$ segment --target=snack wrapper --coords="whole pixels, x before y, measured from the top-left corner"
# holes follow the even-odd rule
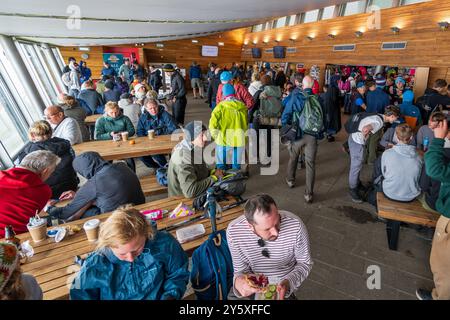
[[[33,248],[30,244],[30,241],[28,240],[22,243],[21,244],[21,256],[29,258],[33,257],[34,253],[34,249]]]
[[[181,202],[169,215],[169,218],[176,218],[181,217],[190,216],[194,214],[194,211],[191,209],[186,205]]]
[[[146,219],[149,219],[154,221],[162,219],[164,214],[167,213],[167,210],[155,209],[153,210],[147,210],[141,211],[141,215],[142,213],[144,215]]]

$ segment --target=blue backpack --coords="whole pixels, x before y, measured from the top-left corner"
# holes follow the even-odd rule
[[[225,230],[213,232],[205,242],[198,248],[194,252],[192,256],[192,268],[190,276],[190,280],[196,296],[198,300],[226,300],[229,292],[233,285],[233,268],[231,255],[227,243]]]
[[[167,187],[168,185],[167,172],[168,168],[168,164],[164,165],[166,166],[157,169],[156,172],[156,178],[159,185]]]

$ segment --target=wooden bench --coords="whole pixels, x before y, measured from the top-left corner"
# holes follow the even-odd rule
[[[386,198],[382,192],[378,192],[377,196],[378,214],[380,218],[388,219],[386,227],[389,249],[393,250],[397,250],[398,239],[401,222],[429,227],[435,227],[440,215],[436,213],[431,212],[424,209],[421,203],[417,200],[407,203],[393,201]]]
[[[162,186],[157,182],[156,177],[157,176],[149,175],[151,176],[147,176],[140,178],[141,187],[143,191],[145,196],[149,196],[167,193],[168,189],[167,187]]]

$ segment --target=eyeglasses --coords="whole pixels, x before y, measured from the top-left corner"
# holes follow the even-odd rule
[[[58,114],[60,112],[52,114],[46,115],[44,115],[44,119],[48,119]]]
[[[270,258],[270,254],[267,248],[264,248],[261,252],[262,255],[267,258]],[[266,245],[265,241],[261,238],[257,242],[260,247],[264,247]]]

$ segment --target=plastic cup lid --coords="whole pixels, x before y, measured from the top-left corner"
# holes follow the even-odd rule
[[[90,220],[89,220],[85,222],[83,227],[85,228],[83,229],[91,229],[95,228],[100,224],[100,220],[98,219],[92,219]]]
[[[66,229],[64,228],[59,228],[58,232],[56,234],[55,238],[55,242],[59,242],[65,237],[66,233]]]

